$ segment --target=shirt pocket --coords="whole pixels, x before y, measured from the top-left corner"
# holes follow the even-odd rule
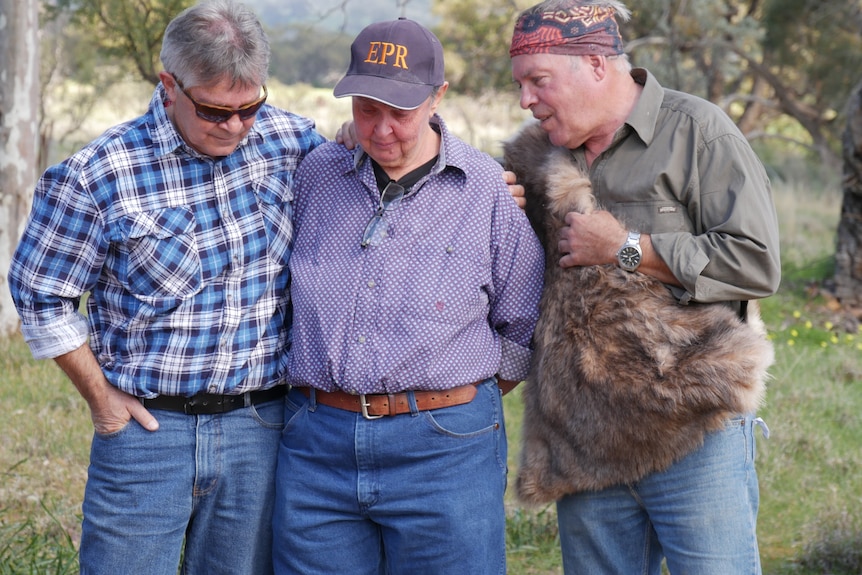
[[[615,204],[610,209],[614,216],[622,222],[629,229],[651,234],[677,232],[683,232],[694,233],[694,229],[685,206],[675,200],[663,199],[641,202],[631,202]]]
[[[293,231],[292,220],[292,174],[288,172],[278,172],[270,175],[263,179],[253,183],[253,190],[257,200],[258,208],[262,218],[267,240],[266,254],[269,258],[281,266],[286,266],[290,256]]]
[[[197,221],[188,205],[149,211],[127,214],[113,224],[111,235],[119,253],[119,281],[134,297],[162,312],[176,307],[185,299],[199,292],[202,285],[202,268],[195,231]]]
[[[490,262],[465,246],[425,243],[414,245],[411,261],[415,267],[412,280],[406,283],[404,306],[418,317],[453,324],[463,325],[480,318],[487,318],[489,302],[486,286],[490,280]]]

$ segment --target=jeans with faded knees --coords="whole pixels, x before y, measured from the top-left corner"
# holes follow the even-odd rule
[[[659,575],[664,556],[671,574],[710,575],[760,575],[761,569],[756,534],[756,520],[759,502],[758,482],[754,464],[755,450],[754,425],[766,426],[761,420],[749,416],[729,419],[724,428],[707,435],[704,445],[662,472],[650,474],[634,484],[616,486],[599,491],[574,494],[561,499],[557,505],[564,571],[568,575],[582,574],[627,575],[636,574]]]
[[[271,572],[271,515],[278,444],[283,426],[284,403],[281,399],[214,415],[192,415],[162,410],[151,411],[161,424],[157,432],[148,432],[133,420],[117,433],[94,436],[83,508],[84,518],[80,553],[81,575],[175,575],[183,553],[183,575],[264,575]]]
[[[505,573],[505,515],[503,499],[506,482],[506,444],[501,393],[493,379],[479,385],[476,397],[467,404],[419,412],[411,395],[412,412],[369,420],[358,414],[320,404],[293,389],[286,403],[286,423],[279,454],[274,521],[275,573],[282,574],[414,575],[439,574],[501,575]]]

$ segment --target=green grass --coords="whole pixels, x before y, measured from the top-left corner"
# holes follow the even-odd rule
[[[80,531],[80,507],[86,475],[91,426],[86,405],[53,362],[38,362],[31,359],[29,351],[21,338],[0,339],[0,403],[3,407],[3,416],[0,420],[0,575],[19,574],[78,573],[75,547]]]
[[[775,187],[782,230],[783,283],[779,295],[762,302],[763,315],[776,348],[777,358],[765,408],[760,412],[773,433],[769,439],[758,438],[758,467],[761,495],[758,535],[766,575],[862,574],[862,490],[862,448],[862,333],[850,331],[833,311],[831,298],[819,286],[832,275],[832,256],[840,201],[837,182],[828,182],[815,189],[785,185]],[[0,425],[0,573],[77,573],[74,551],[80,532],[80,512],[92,429],[86,405],[52,362],[33,362],[20,336],[0,341],[0,404],[4,407]],[[554,506],[526,510],[518,505],[511,490],[507,497],[509,572],[518,575],[558,574],[562,572]],[[519,390],[505,397],[511,481],[516,474],[522,413]]]

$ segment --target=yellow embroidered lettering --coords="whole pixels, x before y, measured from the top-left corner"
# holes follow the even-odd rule
[[[379,64],[386,65],[386,58],[391,55],[395,53],[395,45],[387,42],[388,43],[382,43],[383,49],[380,58],[378,62]]]
[[[408,69],[406,62],[406,57],[408,52],[407,47],[402,45],[398,45],[397,48],[396,58],[393,67],[399,67],[404,69]]]
[[[385,42],[370,42],[367,56],[364,62],[383,65],[387,65],[387,59],[394,56],[394,60],[391,65],[394,67],[399,67],[404,69],[408,69],[406,62],[408,51],[406,46]]]
[[[369,42],[369,50],[365,62],[373,63],[377,63],[378,55],[381,42]]]

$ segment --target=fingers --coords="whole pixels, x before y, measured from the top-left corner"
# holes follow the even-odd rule
[[[91,406],[91,413],[95,431],[102,435],[116,433],[126,426],[131,419],[135,419],[140,425],[149,431],[156,431],[159,427],[158,420],[141,404],[140,400],[115,388],[112,388],[110,401],[100,405],[95,411]]]
[[[568,236],[567,232],[571,231],[571,228],[565,227],[561,229],[561,239],[558,240],[558,249],[562,256],[559,260],[559,266],[565,268],[572,267],[579,264],[578,263],[573,253],[573,248]]]
[[[526,205],[525,190],[523,186],[517,183],[517,178],[515,173],[510,171],[503,171],[503,178],[508,187],[510,194],[515,201],[519,208],[524,209]]]
[[[342,126],[337,130],[335,138],[336,142],[343,145],[348,149],[353,150],[359,143],[354,123],[351,119],[342,124]]]
[[[134,404],[129,407],[129,412],[134,419],[144,428],[152,432],[158,430],[159,424],[155,417],[138,401],[136,400]]]

